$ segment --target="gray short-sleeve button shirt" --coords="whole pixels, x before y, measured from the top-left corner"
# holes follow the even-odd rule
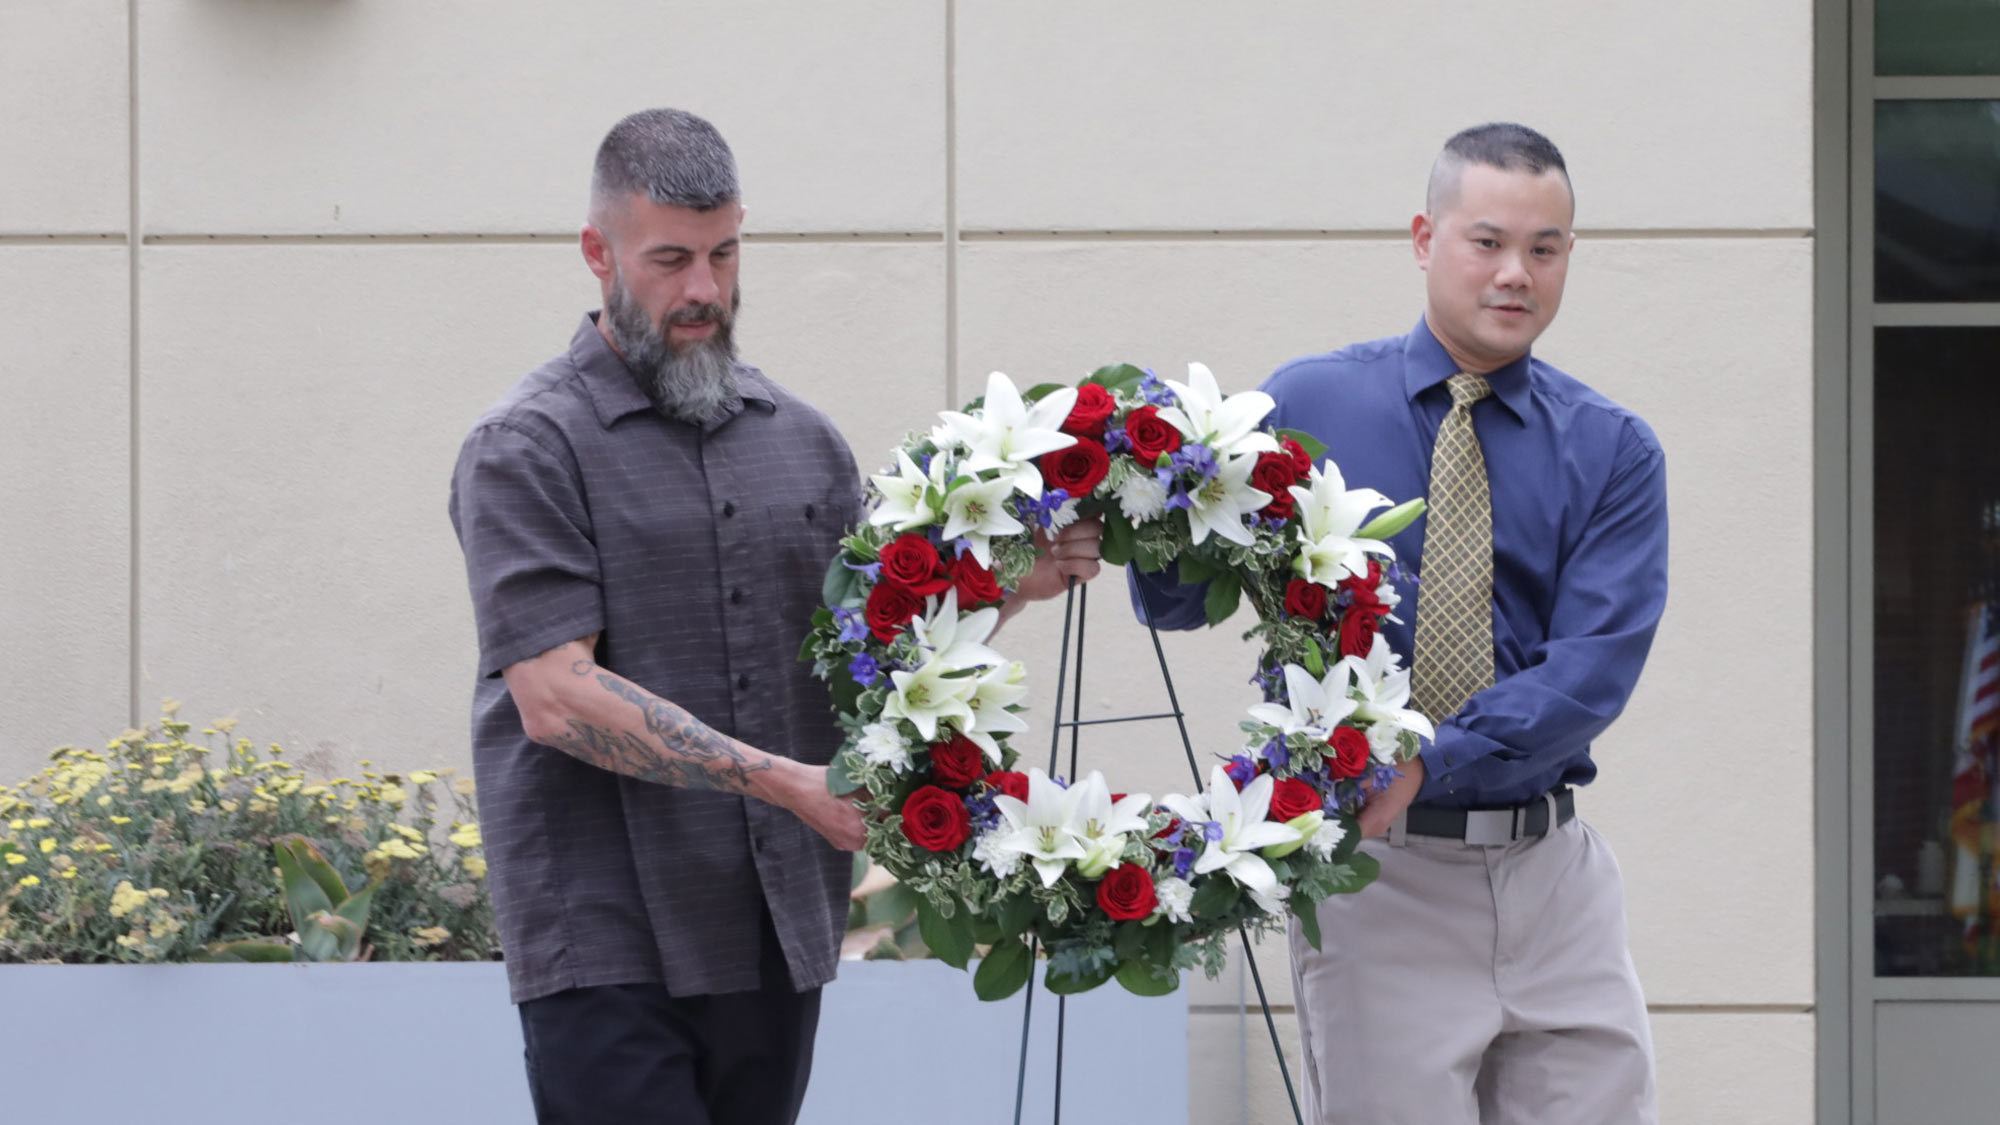
[[[661,414],[599,332],[592,313],[579,327],[567,351],[529,374],[480,419],[464,442],[452,482],[450,512],[465,556],[480,645],[472,733],[492,896],[516,1003],[573,987],[657,981],[679,996],[757,989],[761,914],[768,907],[796,989],[814,988],[833,978],[851,861],[790,814],[752,798],[660,786],[610,773],[528,740],[500,673],[508,665],[596,632],[598,662],[749,745],[812,764],[825,764],[840,743],[824,688],[796,658],[840,536],[859,515],[858,475],[847,443],[824,415],[745,364],[738,367],[742,403],[727,419],[703,428]]]

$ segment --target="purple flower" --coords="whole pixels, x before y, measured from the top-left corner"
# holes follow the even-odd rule
[[[1225,772],[1239,787],[1248,785],[1256,776],[1256,765],[1246,754],[1238,754],[1230,759]]]
[[[832,611],[836,623],[839,627],[838,641],[843,644],[863,641],[869,636],[870,632],[863,612],[857,609],[836,606]]]
[[[1132,448],[1125,428],[1111,428],[1106,431],[1104,443],[1108,453],[1130,452]]]
[[[1290,764],[1290,753],[1288,747],[1282,738],[1274,738],[1265,744],[1261,751],[1264,759],[1274,770],[1284,768]]]
[[[1183,879],[1189,879],[1196,855],[1193,849],[1183,847],[1176,850],[1173,855],[1173,864],[1176,874]]]
[[[1208,821],[1201,824],[1203,838],[1208,842],[1220,842],[1224,836],[1224,830],[1218,821]]]
[[[990,793],[984,793],[977,795],[969,795],[963,800],[973,826],[981,831],[988,830],[1000,819],[1000,815]]]
[[[1176,475],[1192,472],[1201,480],[1212,478],[1218,470],[1213,449],[1198,443],[1188,443],[1168,456],[1169,468]]]
[[[1018,516],[1025,521],[1030,521],[1045,529],[1051,527],[1057,511],[1071,498],[1065,490],[1059,488],[1047,490],[1039,500],[1017,495],[1014,504]]]
[[[872,582],[879,582],[880,578],[881,562],[877,562],[862,564],[857,564],[848,560],[843,555],[842,562],[848,569],[864,574]]]
[[[878,678],[880,670],[876,661],[867,651],[856,655],[850,662],[848,669],[850,676],[864,688],[872,686]]]
[[[1157,406],[1177,405],[1176,395],[1148,368],[1137,387],[1142,399],[1149,404]]]

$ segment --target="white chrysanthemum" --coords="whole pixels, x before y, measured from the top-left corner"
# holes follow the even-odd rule
[[[1156,881],[1155,890],[1157,901],[1155,913],[1166,917],[1169,922],[1183,923],[1192,921],[1191,904],[1194,890],[1189,882],[1178,877],[1170,876]]]
[[[875,722],[864,727],[855,749],[871,764],[887,765],[897,772],[906,772],[912,767],[912,761],[909,746],[900,733],[897,724],[886,722]]]
[[[1329,860],[1333,852],[1345,838],[1347,830],[1338,820],[1326,818],[1306,842],[1306,848],[1321,861]]]
[[[1136,524],[1156,519],[1164,512],[1168,493],[1166,487],[1150,474],[1137,473],[1127,479],[1115,492],[1123,513],[1128,520]]]
[[[1021,852],[999,846],[1005,833],[1000,831],[988,831],[977,838],[972,855],[974,860],[982,864],[994,877],[1004,879],[1014,874],[1018,869],[1023,857]]]
[[[1392,723],[1378,722],[1369,727],[1366,733],[1372,755],[1378,762],[1393,763],[1401,749],[1401,728]]]
[[[1051,533],[1058,532],[1075,522],[1078,517],[1079,500],[1073,499],[1064,503],[1052,513],[1048,529]]]

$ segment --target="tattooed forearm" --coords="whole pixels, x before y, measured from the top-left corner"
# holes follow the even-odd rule
[[[581,676],[593,674],[605,690],[640,709],[647,731],[658,745],[632,731],[591,724],[575,718],[568,719],[568,730],[551,741],[557,748],[594,765],[643,780],[676,787],[744,793],[750,787],[752,774],[773,769],[769,759],[753,763],[733,742],[677,706],[653,696],[609,673],[598,672],[594,662],[579,659],[571,666],[573,674]]]

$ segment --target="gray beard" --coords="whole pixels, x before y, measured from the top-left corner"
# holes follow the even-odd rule
[[[654,323],[630,298],[620,282],[615,280],[605,309],[624,360],[660,412],[703,427],[726,419],[741,402],[735,371],[736,350],[733,338],[734,308],[707,307],[708,316],[717,323],[711,336],[676,348],[668,338],[666,327],[672,316]],[[740,292],[732,295],[732,306],[740,306]]]

